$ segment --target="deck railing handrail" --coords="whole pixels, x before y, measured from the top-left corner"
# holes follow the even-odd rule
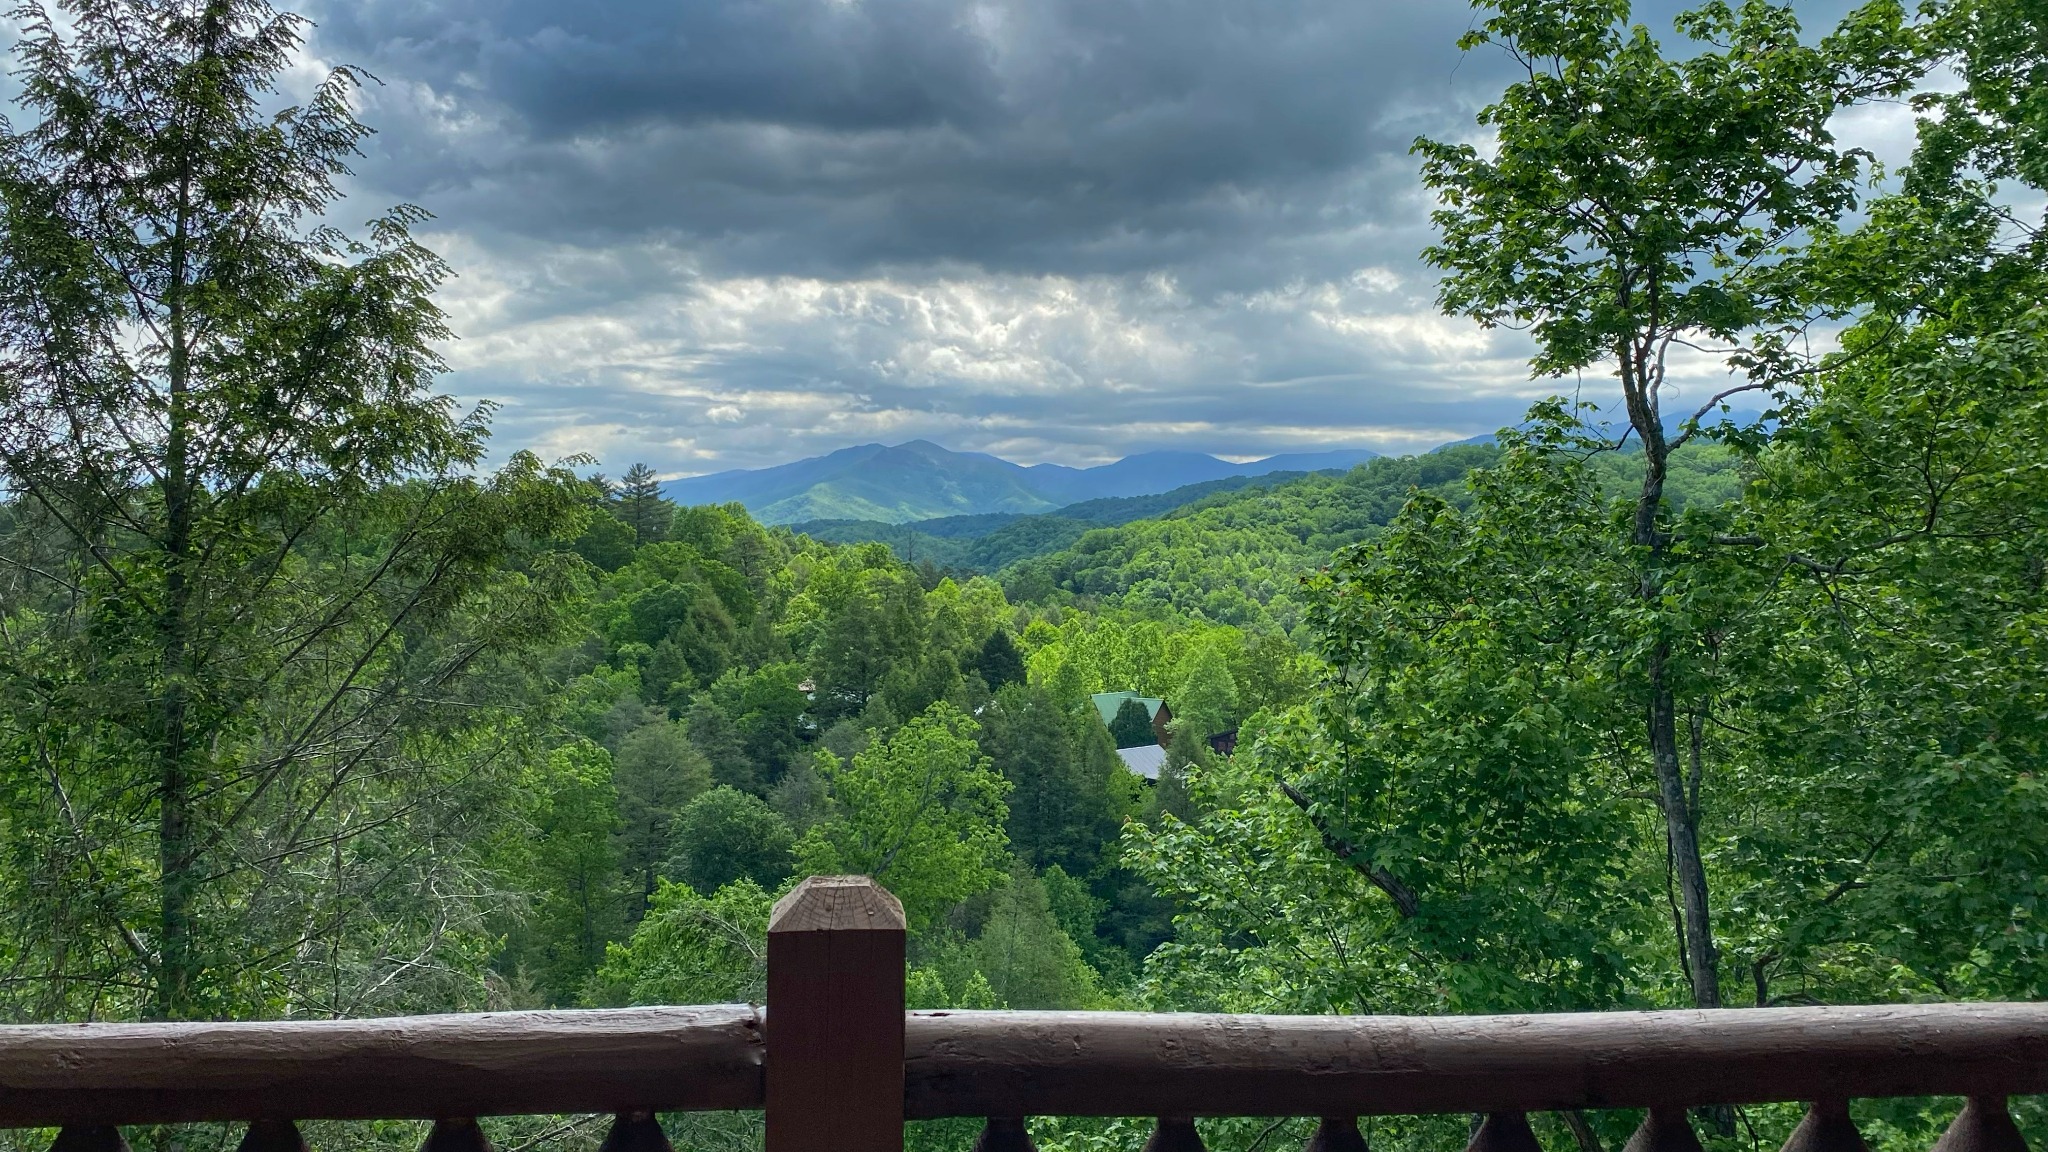
[[[457,1014],[322,1021],[35,1025],[0,1028],[0,1126],[27,1127],[280,1119],[411,1119],[545,1113],[758,1109],[763,1103],[764,1047],[759,1009],[746,1005]]]
[[[911,1118],[1002,1115],[1323,1116],[1669,1107],[1928,1095],[1999,1096],[2048,1093],[2048,1003],[1978,1003],[1433,1017],[1220,1015],[1099,1012],[912,1012],[906,1022],[906,1102]]]
[[[1115,1012],[905,1012],[904,1101],[905,1117],[1072,1115],[1315,1116],[1665,1107],[1925,1095],[1985,1096],[2048,1093],[2048,1006],[2029,1002],[1438,1017],[1229,1015]],[[425,1119],[522,1114],[762,1109],[764,1101],[763,1011],[747,1005],[460,1014],[302,1022],[29,1025],[0,1029],[0,1127],[283,1119]]]
[[[2004,1099],[2048,1091],[2048,1003],[1976,1003],[1434,1017],[1225,1015],[1104,1012],[906,1012],[903,1005],[904,929],[900,906],[880,887],[860,878],[813,878],[779,903],[769,929],[767,1010],[747,1005],[462,1014],[331,1021],[30,1025],[0,1028],[0,1127],[60,1127],[59,1152],[118,1152],[118,1125],[211,1121],[250,1121],[242,1152],[306,1152],[293,1121],[319,1119],[437,1120],[426,1152],[487,1152],[479,1115],[617,1112],[607,1152],[668,1152],[655,1112],[764,1109],[768,1152],[900,1152],[905,1119],[987,1117],[978,1152],[1030,1152],[1024,1118],[1036,1115],[1159,1116],[1148,1152],[1199,1152],[1194,1116],[1322,1117],[1311,1152],[1363,1152],[1354,1118],[1373,1114],[1485,1113],[1472,1152],[1538,1152],[1524,1113],[1619,1108],[1651,1110],[1627,1152],[1697,1152],[1686,1107],[1788,1101],[1813,1104],[1788,1152],[1864,1152],[1844,1104],[1851,1098],[1950,1095],[1970,1098],[1938,1152],[2026,1152]]]

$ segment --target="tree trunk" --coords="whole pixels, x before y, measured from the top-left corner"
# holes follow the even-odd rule
[[[1696,801],[1689,796],[1679,750],[1676,708],[1669,665],[1670,641],[1660,636],[1651,652],[1645,671],[1647,736],[1679,890],[1682,913],[1682,954],[1696,1007],[1720,1008],[1717,953],[1712,936],[1708,886],[1698,843]],[[1643,446],[1645,472],[1634,515],[1633,542],[1648,552],[1638,593],[1648,611],[1655,613],[1663,591],[1663,569],[1669,555],[1669,541],[1658,525],[1670,451],[1664,435],[1646,350],[1632,356],[1624,349],[1621,377],[1630,420]]]
[[[1676,737],[1676,712],[1666,666],[1669,645],[1660,642],[1652,652],[1649,667],[1651,699],[1647,716],[1652,758],[1657,778],[1659,802],[1664,813],[1680,895],[1684,935],[1682,946],[1695,1005],[1702,1008],[1720,1007],[1717,951],[1712,938],[1708,891],[1692,808],[1688,803]]]
[[[185,173],[180,180],[165,299],[168,335],[165,463],[162,485],[165,521],[163,541],[164,589],[158,616],[162,689],[158,703],[159,925],[154,1009],[161,1019],[189,1017],[201,962],[194,944],[194,908],[200,882],[192,806],[194,790],[189,731],[191,621],[194,503],[200,494],[192,474],[189,398],[191,361],[183,293],[187,273],[191,186],[189,151]]]
[[[164,600],[159,613],[161,695],[158,702],[159,916],[155,1009],[161,1019],[178,1019],[189,1015],[194,981],[199,964],[193,945],[193,909],[198,886],[192,806],[194,788],[188,727],[190,630],[189,609],[191,597],[187,567],[191,558],[192,494],[188,486],[182,371],[174,369],[168,458],[165,476]],[[181,368],[184,357],[174,352],[173,362]]]

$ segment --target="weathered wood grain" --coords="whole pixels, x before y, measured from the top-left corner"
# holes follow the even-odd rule
[[[866,876],[810,876],[776,902],[771,912],[769,933],[829,931],[905,931],[907,921],[901,905],[895,896]]]
[[[2048,1092],[2048,1004],[1949,1004],[1478,1017],[1310,1017],[1000,1012],[916,1012],[906,1024],[906,1101],[910,1118],[1007,1115],[1364,1115],[1666,1106],[1937,1094],[1989,1096]]]
[[[832,904],[777,926],[769,948],[801,963],[782,965],[790,1021],[781,1067],[798,1100],[830,1086],[832,1109],[791,1108],[843,1138],[853,1117],[879,1134],[898,1116],[1194,1115],[1334,1116],[1694,1105],[1936,1094],[1969,1096],[1987,1133],[2003,1096],[2048,1092],[2048,1004],[1975,1004],[1437,1018],[1160,1015],[1121,1013],[901,1013],[901,929],[834,930],[842,907],[869,924],[867,897]],[[424,1118],[540,1112],[630,1112],[764,1107],[770,1059],[761,1010],[735,1006],[463,1015],[324,1022],[0,1027],[0,1126],[74,1126],[206,1120]],[[817,979],[799,996],[786,977],[815,969]]]
[[[276,1119],[418,1118],[529,1113],[761,1108],[764,1052],[759,1011],[743,1006],[469,1014],[356,1020],[258,1023],[106,1024],[0,1027],[0,1126]]]

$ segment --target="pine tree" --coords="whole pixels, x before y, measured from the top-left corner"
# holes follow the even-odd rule
[[[1006,685],[1024,681],[1027,675],[1024,662],[1008,632],[1001,627],[992,632],[980,649],[975,666],[987,688],[993,693]]]
[[[1110,731],[1120,749],[1138,747],[1158,743],[1158,737],[1152,725],[1149,713],[1145,705],[1135,698],[1125,698],[1109,725]]]
[[[498,476],[480,478],[485,413],[461,417],[433,387],[447,330],[431,296],[447,268],[410,236],[423,211],[394,208],[356,239],[325,223],[365,128],[350,111],[358,73],[337,69],[298,108],[272,108],[276,80],[296,60],[304,21],[253,0],[107,0],[18,10],[20,104],[34,123],[0,130],[0,480],[11,495],[0,587],[0,750],[19,785],[0,799],[0,899],[17,966],[40,974],[23,1013],[203,1017],[293,1002],[307,1014],[355,1013],[404,994],[405,981],[353,982],[390,947],[433,949],[446,935],[408,936],[391,867],[421,878],[456,866],[443,849],[493,813],[482,786],[516,759],[495,708],[471,706],[465,681],[510,647],[547,640],[569,568],[529,554],[515,579],[502,564],[515,541],[574,537],[579,484],[521,454]],[[462,924],[453,881],[419,884],[423,924]]]
[[[619,486],[617,500],[619,518],[632,528],[637,542],[643,544],[664,539],[675,509],[673,504],[661,495],[657,475],[651,467],[643,463],[635,463],[628,469]]]

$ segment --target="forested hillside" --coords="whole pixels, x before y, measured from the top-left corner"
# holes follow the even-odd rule
[[[887,544],[901,558],[913,564],[928,563],[937,568],[968,573],[993,572],[1021,560],[1065,548],[1091,528],[1124,524],[1134,520],[1156,517],[1212,494],[1286,483],[1306,473],[1277,472],[1251,476],[1237,476],[1187,485],[1153,495],[1099,498],[1072,504],[1042,515],[994,513],[940,517],[897,524],[871,520],[814,520],[790,524],[792,530],[836,543],[875,542]]]
[[[2048,21],[2020,0],[1861,8],[1822,38],[1770,3],[1700,9],[1667,51],[1611,4],[1484,4],[1467,40],[1530,61],[1482,116],[1493,143],[1418,141],[1447,312],[1528,333],[1534,372],[1566,392],[1613,384],[1607,409],[1551,397],[1496,439],[1350,469],[844,543],[760,522],[737,503],[676,505],[644,463],[608,481],[593,461],[492,448],[490,407],[463,410],[438,390],[448,330],[435,294],[451,270],[421,244],[422,211],[394,208],[351,237],[339,183],[364,136],[347,70],[281,111],[272,88],[302,62],[303,24],[248,2],[196,9],[117,0],[57,20],[24,9],[20,108],[0,155],[0,1018],[10,1021],[309,1019],[494,1008],[759,1001],[771,902],[808,874],[871,874],[905,905],[911,1006],[1418,1014],[2048,998],[2048,228]],[[1829,133],[1845,112],[1913,95],[1918,148],[1889,184]],[[1864,1137],[1881,1152],[1926,1149],[1958,1100],[1857,1101]],[[1142,781],[1116,754],[1148,728],[1098,713],[1090,694],[1131,691],[1171,706],[1159,781]],[[1801,1114],[1773,1106],[1702,1111],[1701,1136],[1715,1152],[1779,1143]],[[1032,1130],[1047,1152],[1138,1149],[1143,1126],[1049,1117]],[[1622,1145],[1634,1115],[1536,1115],[1544,1143],[1591,1152]],[[663,1117],[680,1148],[756,1148],[758,1117]],[[1463,1116],[1389,1120],[1373,1139],[1400,1152],[1460,1145]],[[1727,358],[1726,390],[1679,404],[1673,348]],[[1260,1152],[1308,1125],[1204,1120],[1215,1148]],[[527,1119],[507,1147],[590,1149],[598,1128]],[[420,1132],[397,1123],[326,1130],[338,1147],[416,1147]],[[978,1127],[915,1128],[915,1148],[964,1147]],[[161,1148],[219,1145],[217,1129],[164,1129]],[[2039,1101],[2015,1102],[2030,1137],[2048,1133]],[[1732,416],[1731,395],[1767,404],[1768,419]]]

